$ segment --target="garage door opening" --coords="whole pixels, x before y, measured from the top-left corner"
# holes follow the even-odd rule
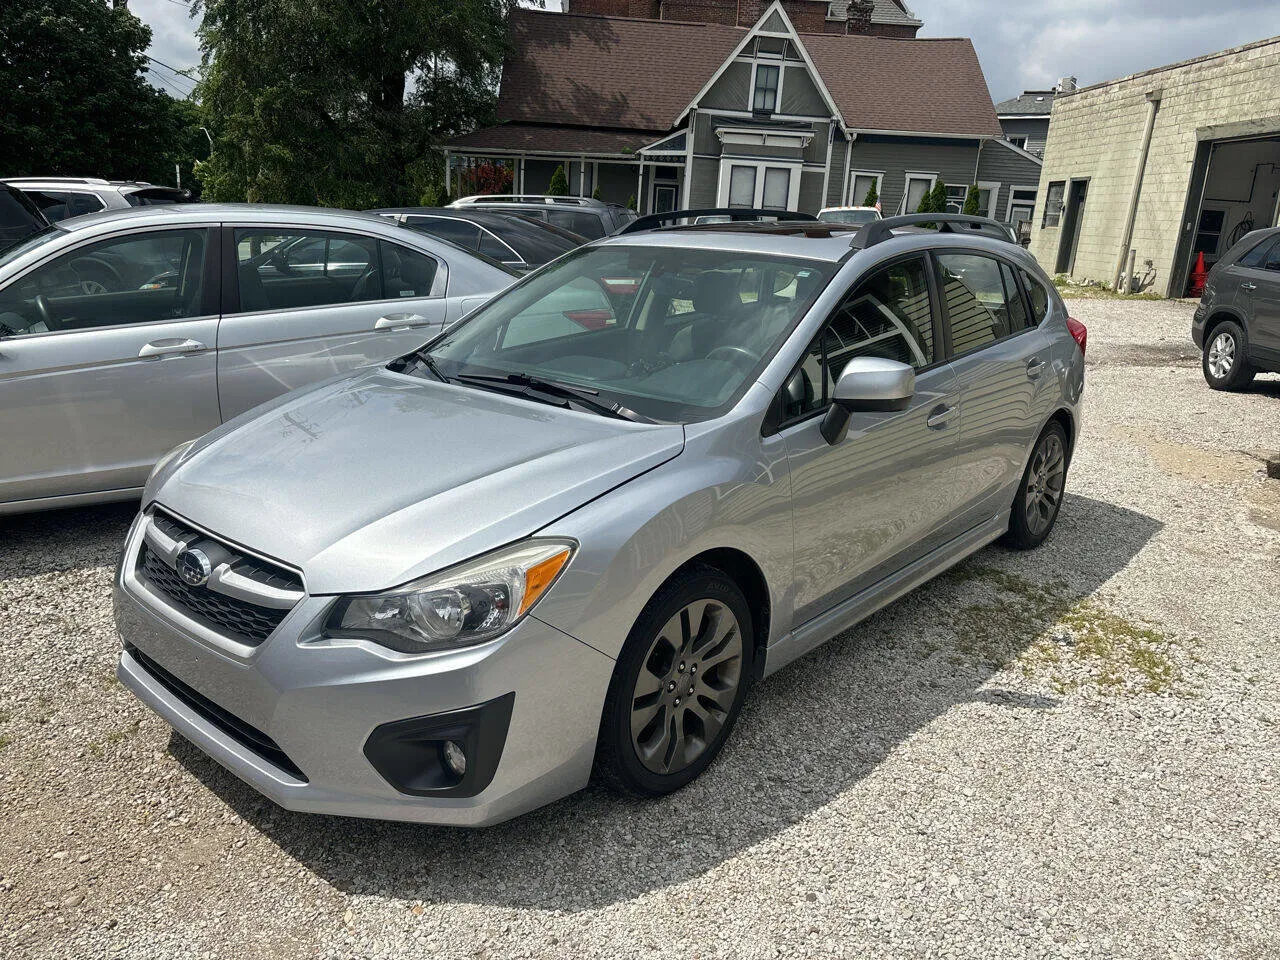
[[[1175,264],[1175,274],[1170,285],[1170,295],[1189,296],[1194,267],[1200,254],[1204,254],[1206,266],[1211,268],[1235,243],[1249,232],[1280,224],[1280,135],[1242,139],[1204,141],[1199,146]]]

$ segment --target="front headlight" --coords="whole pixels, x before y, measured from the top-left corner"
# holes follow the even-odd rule
[[[327,638],[364,638],[401,652],[414,653],[455,649],[489,641],[514,626],[549,588],[571,559],[576,545],[568,540],[529,540],[491,553],[386,593],[342,598],[335,606],[324,631]]]

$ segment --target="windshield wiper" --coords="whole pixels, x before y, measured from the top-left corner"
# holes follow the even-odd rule
[[[529,396],[529,391],[533,391],[582,405],[596,412],[633,422],[654,423],[658,422],[617,403],[601,399],[598,391],[590,388],[580,387],[544,379],[523,373],[514,373],[506,375],[457,374],[455,380],[480,385],[509,386],[523,388],[511,392]]]
[[[449,383],[450,379],[442,373],[434,361],[429,352],[424,349],[419,349],[408,355],[411,358],[427,368],[433,376],[442,382]],[[403,366],[399,372],[404,372]],[[398,362],[403,363],[405,358]]]

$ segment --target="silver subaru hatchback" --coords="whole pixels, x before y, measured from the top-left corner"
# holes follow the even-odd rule
[[[720,225],[621,235],[581,249],[531,275],[428,344],[381,367],[287,395],[176,449],[155,468],[125,548],[114,589],[122,681],[184,736],[256,789],[290,810],[473,826],[496,823],[583,788],[593,776],[632,796],[666,795],[697,777],[720,753],[752,684],[994,540],[1031,549],[1051,533],[1080,423],[1085,335],[1034,261],[1012,244],[960,234],[894,235],[892,221],[877,232],[854,235],[820,224]]]
[[[0,489],[0,514],[138,497],[152,465],[170,449],[286,391],[394,357],[413,347],[514,281],[514,273],[486,258],[371,215],[298,207],[186,204],[142,207],[67,219],[0,253]]]

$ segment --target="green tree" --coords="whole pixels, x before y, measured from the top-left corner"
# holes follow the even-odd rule
[[[184,185],[188,185],[194,160],[208,153],[193,104],[176,100],[147,81],[150,29],[124,7],[105,0],[5,0],[0,7],[0,165],[5,176],[38,175],[86,175],[117,179],[143,179],[172,185],[177,162],[182,168]]]
[[[569,193],[569,186],[566,174],[563,165],[558,165],[552,175],[547,192],[548,196],[567,196]]]
[[[938,180],[931,193],[930,202],[931,212],[935,212],[942,213],[947,211],[947,197],[945,184]]]
[[[863,201],[863,206],[868,207],[874,207],[879,201],[879,196],[875,181],[873,180]]]
[[[358,208],[417,202],[442,173],[442,164],[425,161],[441,142],[491,120],[498,74],[506,48],[506,19],[516,0],[337,0],[319,5],[310,0],[191,0],[205,61],[200,95],[215,142],[213,157],[202,169],[207,195],[213,199],[310,203]]]
[[[970,187],[963,208],[963,213],[967,215],[976,216],[981,212],[980,202],[981,202],[979,187],[975,185]]]
[[[923,214],[937,212],[933,206],[934,200],[934,195],[932,190],[925,192],[915,212]]]
[[[597,200],[602,200],[601,188],[597,185],[593,191],[592,195],[592,199]]]
[[[637,211],[637,200],[635,194],[631,194],[627,202],[627,209],[633,211]]]

